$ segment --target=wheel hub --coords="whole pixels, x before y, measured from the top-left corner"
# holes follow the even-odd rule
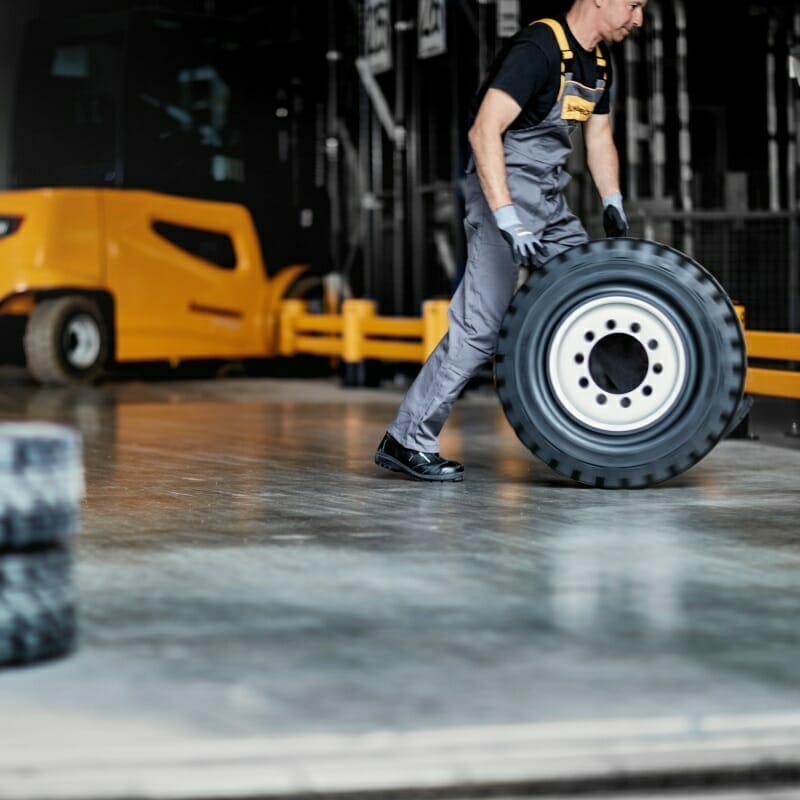
[[[64,333],[64,350],[67,361],[73,367],[77,369],[86,369],[91,367],[96,361],[101,351],[101,335],[94,320],[87,314],[78,314],[67,323]]]
[[[686,379],[686,360],[685,345],[675,326],[663,312],[650,302],[635,297],[611,296],[596,299],[579,305],[557,326],[548,354],[548,373],[552,388],[560,404],[572,417],[591,428],[613,432],[632,432],[648,426],[666,414],[677,400]]]

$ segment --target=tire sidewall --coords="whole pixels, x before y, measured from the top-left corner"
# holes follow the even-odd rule
[[[77,591],[74,580],[74,553],[67,547],[50,547],[44,549],[19,552],[0,553],[0,668],[20,666],[39,661],[66,656],[75,649],[77,642]]]

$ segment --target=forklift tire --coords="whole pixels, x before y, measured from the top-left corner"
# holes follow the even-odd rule
[[[91,384],[97,380],[103,370],[109,355],[109,335],[106,322],[96,303],[87,297],[76,295],[66,295],[38,302],[29,318],[23,342],[28,372],[35,382],[45,385],[62,386],[76,384]]]
[[[0,554],[37,547],[66,545],[78,529],[81,503],[85,494],[82,460],[82,439],[79,433],[65,426],[49,423],[27,422],[0,423]]]
[[[745,335],[733,305],[723,288],[707,270],[683,253],[664,245],[643,239],[615,238],[588,242],[553,257],[531,275],[514,296],[502,323],[495,361],[496,388],[507,418],[522,443],[539,459],[560,474],[584,485],[602,488],[641,488],[656,485],[685,471],[701,460],[726,435],[743,398],[746,366]]]
[[[31,487],[20,482],[17,487],[16,495],[9,497],[0,496],[0,558],[4,552],[24,550],[28,548],[55,545],[67,545],[79,528],[79,506],[62,501],[51,502],[36,493]],[[22,503],[19,499],[20,494],[25,498]]]
[[[0,667],[17,666],[63,656],[74,650],[76,640],[76,612],[75,591],[72,578],[73,559],[69,549],[55,548],[0,554]]]

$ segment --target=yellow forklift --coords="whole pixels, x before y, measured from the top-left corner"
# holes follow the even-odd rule
[[[281,82],[267,68],[282,61],[280,52],[272,61],[250,47],[241,22],[203,16],[134,11],[72,18],[41,18],[28,27],[19,66],[11,164],[12,188],[0,194],[0,318],[7,360],[23,361],[35,382],[61,384],[92,382],[114,365],[126,362],[266,358],[276,355],[278,307],[282,298],[297,291],[299,275],[325,271],[324,193],[303,189],[299,154],[288,153],[286,125],[313,132],[314,126],[298,125],[286,99],[274,90]],[[252,72],[265,69],[260,94],[254,95]],[[297,140],[291,147],[313,151],[314,143]]]

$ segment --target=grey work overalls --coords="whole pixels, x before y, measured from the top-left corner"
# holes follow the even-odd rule
[[[502,237],[481,189],[477,175],[471,162],[465,180],[465,227],[468,257],[464,275],[451,300],[448,331],[421,369],[405,396],[387,431],[404,447],[417,451],[439,452],[438,435],[462,389],[479,368],[494,356],[498,332],[518,281],[518,266],[514,263],[510,246]],[[578,122],[587,119],[605,89],[605,62],[597,47],[598,74],[595,87],[588,87],[574,81],[566,66],[573,58],[560,23],[553,20],[539,20],[552,28],[562,51],[562,87],[556,102],[546,118],[530,129],[505,131],[504,150],[509,190],[522,222],[545,246],[543,260],[589,239],[584,227],[567,206],[563,192],[570,178],[564,167],[572,149],[571,135]]]

